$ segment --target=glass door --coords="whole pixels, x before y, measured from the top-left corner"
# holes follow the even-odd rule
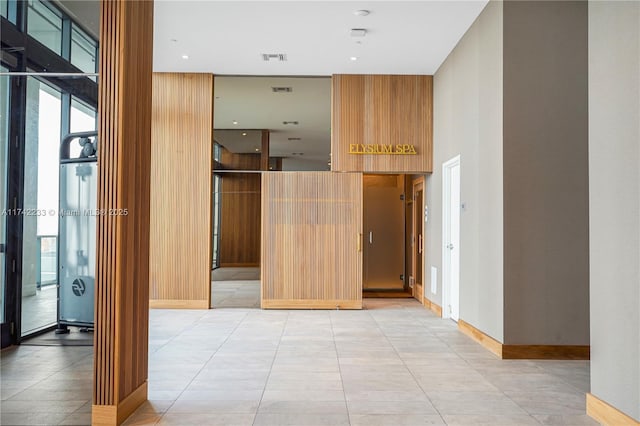
[[[27,80],[26,113],[23,212],[23,247],[21,297],[21,337],[53,325],[57,322],[57,258],[59,171],[59,151],[61,131],[62,92],[30,76]]]
[[[6,259],[6,249],[7,237],[6,239],[7,217],[6,210],[8,206],[7,201],[8,156],[9,106],[10,81],[8,76],[0,76],[0,91],[1,95],[0,102],[0,213],[0,253],[0,323],[5,323],[5,281],[6,275],[5,271]],[[0,72],[8,72],[6,68],[0,66]]]

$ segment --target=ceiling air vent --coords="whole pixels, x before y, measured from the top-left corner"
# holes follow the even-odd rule
[[[290,137],[289,136],[288,141],[299,141],[302,139],[299,137]]]
[[[286,55],[284,54],[271,53],[267,54],[268,53],[263,53],[262,56],[263,60],[268,62],[271,61],[286,61],[287,59]]]
[[[289,93],[293,92],[293,91],[292,87],[272,87],[272,91],[275,93]]]
[[[300,123],[297,121],[282,121],[283,125],[297,125]]]

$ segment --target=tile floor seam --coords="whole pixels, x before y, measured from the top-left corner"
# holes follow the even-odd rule
[[[533,419],[537,424],[542,424],[537,418],[524,407],[519,404],[512,398],[503,390],[496,387],[503,396],[513,403],[519,408],[525,412],[527,416]],[[468,362],[467,358],[463,358],[466,364],[490,383],[493,384],[489,379],[488,381],[490,375],[482,372]],[[459,332],[473,342],[480,346],[483,346],[478,343],[474,341],[464,334],[464,333]],[[545,371],[536,364],[535,368],[543,372]],[[504,362],[505,360],[495,356],[496,359]],[[457,351],[453,350],[455,351],[457,355]]]
[[[153,352],[154,353],[158,351],[166,346],[175,339],[179,336],[187,329],[188,329],[188,326],[184,326],[186,327],[181,328],[174,336],[169,339],[163,344],[157,347]],[[192,325],[199,322],[200,320],[206,316],[209,310],[205,310],[200,317],[199,317],[193,321],[190,325]],[[149,330],[151,328],[151,324],[149,324],[148,326]],[[151,351],[149,351],[150,355]]]
[[[257,406],[252,425],[255,425],[257,418],[267,386],[268,386],[271,375],[275,361],[277,357],[281,342],[285,332],[290,315],[290,311],[287,311],[286,319],[285,319],[277,346],[276,347],[272,362],[265,383],[260,399]]]
[[[404,366],[423,393],[431,405],[438,414],[442,421],[445,425],[447,424],[443,416],[422,386],[415,376],[412,370],[407,366],[405,361],[400,355],[395,346],[389,339],[387,335],[380,326],[376,318],[372,316],[373,319],[387,341],[391,346],[398,357],[402,362],[403,366]],[[438,339],[440,338],[436,336]]]
[[[340,382],[342,386],[342,390],[347,416],[347,420],[351,426],[351,419],[349,411],[349,406],[346,397],[344,382],[341,365],[336,342],[332,316],[331,313],[333,311],[329,311],[328,315],[331,328],[332,339],[336,353],[336,356],[340,378]]]
[[[191,380],[187,384],[184,388],[177,396],[161,415],[155,424],[158,424],[180,397],[193,382],[198,375],[202,372],[205,366],[216,354],[220,349],[235,332],[243,321],[247,318],[248,313],[245,313],[244,317],[240,320],[234,328],[227,336],[224,340],[213,353],[208,360],[204,362],[201,368],[196,372]],[[195,324],[199,322],[206,316],[209,311],[207,311],[193,323]],[[169,340],[170,342],[173,338]]]

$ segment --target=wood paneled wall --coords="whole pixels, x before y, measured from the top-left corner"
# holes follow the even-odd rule
[[[114,425],[122,423],[147,397],[150,196],[151,138],[151,86],[153,30],[153,1],[133,2],[123,1],[101,1],[99,113],[98,126],[99,135],[98,154],[98,208],[107,214],[97,216],[97,244],[95,306],[94,361],[94,385],[92,415],[92,425]]]
[[[206,309],[210,307],[210,274],[212,262],[212,200],[213,140],[213,74],[153,73],[153,100],[152,141],[151,241],[150,266],[151,306],[167,308],[197,308]]]
[[[432,172],[433,106],[433,77],[425,75],[334,75],[332,79],[332,171],[392,172],[397,173],[423,173]],[[379,144],[386,145],[409,144],[415,146],[416,155],[358,155],[349,153],[351,144]]]
[[[300,172],[279,172],[275,173],[264,173],[262,179],[262,308],[272,308],[335,309],[336,307],[348,309],[362,309],[362,173]]]
[[[261,177],[259,173],[221,173],[221,216],[220,239],[220,266],[224,267],[235,266],[260,266],[260,253],[261,191]]]

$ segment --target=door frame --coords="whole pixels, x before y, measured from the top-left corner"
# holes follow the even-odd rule
[[[451,214],[450,210],[451,192],[451,169],[456,166],[461,167],[461,156],[457,155],[444,163],[442,167],[442,204],[443,208],[442,225],[442,290],[442,318],[451,318],[449,306],[451,297],[451,286],[450,279],[451,275],[450,266],[450,251],[447,247],[447,243],[451,225],[450,220]],[[458,298],[458,318],[459,316],[459,296]]]
[[[425,185],[425,179],[423,175],[412,180],[413,217],[412,218],[412,269],[411,273],[413,278],[414,293],[414,297],[419,296],[419,301],[423,303],[425,287],[424,264],[425,257],[424,252],[425,236],[424,238],[424,208],[426,196]],[[416,188],[421,186],[423,195],[421,206],[419,206],[415,197],[416,193]],[[417,276],[417,260],[419,256],[422,257],[421,266],[421,282],[418,283]],[[414,290],[418,284],[421,286],[422,290],[418,296]],[[422,234],[422,241],[419,241],[417,234]],[[417,232],[419,228],[422,232]]]

